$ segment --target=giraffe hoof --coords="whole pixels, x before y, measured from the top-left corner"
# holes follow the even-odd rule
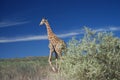
[[[56,70],[53,66],[52,69],[54,72],[57,72],[57,68]]]
[[[56,71],[56,70],[53,66],[52,69],[55,73]]]

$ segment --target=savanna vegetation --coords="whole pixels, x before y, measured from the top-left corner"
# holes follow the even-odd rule
[[[73,38],[67,44],[67,50],[66,55],[63,56],[63,60],[61,64],[60,65],[60,72],[58,73],[54,73],[50,70],[50,66],[48,65],[47,58],[49,57],[30,57],[19,59],[0,59],[0,80],[120,80],[120,38],[114,36],[112,32],[97,32],[88,28],[84,27],[85,32],[83,38],[78,39],[80,40]],[[55,75],[49,75],[51,74],[55,74]],[[50,76],[51,76],[53,77],[51,78]]]
[[[23,58],[7,59],[0,59],[0,80],[40,80],[45,78],[46,77],[47,77],[49,69],[49,67],[47,63],[47,58],[49,57],[25,57],[27,58]]]
[[[85,27],[85,33],[82,39],[78,40],[77,40],[74,38],[68,42],[68,49],[67,54],[68,55],[64,56],[64,61],[62,63],[61,67],[61,71],[60,76],[64,76],[64,80],[120,80],[120,38],[114,37],[115,36],[111,33],[113,32],[97,32],[93,30],[89,29]]]

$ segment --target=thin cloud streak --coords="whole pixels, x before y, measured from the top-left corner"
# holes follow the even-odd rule
[[[41,36],[28,36],[20,37],[12,38],[8,38],[0,39],[0,43],[4,43],[17,42],[27,41],[40,40],[46,40],[47,38],[48,37],[43,35]]]
[[[2,39],[4,38],[0,39],[0,43],[6,43],[17,42],[28,41],[41,40],[47,40],[48,39],[47,35],[40,35],[36,36],[26,36],[22,37],[10,38],[6,38]],[[61,38],[65,38],[71,36],[79,35],[80,33],[73,32],[71,33],[62,34],[56,35]]]
[[[120,27],[110,27],[109,30],[114,31],[120,31]]]
[[[107,31],[120,31],[120,27],[116,27],[112,26],[110,27],[100,28],[95,30],[96,32]]]
[[[29,36],[18,37],[10,38],[5,38],[5,37],[0,39],[0,43],[6,43],[17,42],[28,41],[41,40],[47,40],[48,39],[47,35],[33,35]],[[66,38],[72,36],[81,35],[79,34],[83,34],[85,33],[81,30],[82,31],[77,32],[79,31],[74,32],[76,31],[72,32],[71,32],[63,34],[58,34],[57,36],[61,38]],[[110,27],[106,28],[101,28],[94,30],[98,32],[111,31],[120,31],[120,27]]]
[[[2,21],[4,22],[0,22],[0,28],[9,27],[13,26],[25,24],[30,22],[28,21]]]

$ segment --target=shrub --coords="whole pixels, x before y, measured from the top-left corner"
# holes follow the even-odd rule
[[[73,37],[71,41],[69,41],[67,50],[67,54],[68,55],[64,56],[64,60],[61,65],[61,70],[60,75],[66,80],[120,80],[120,46],[120,39],[116,37],[113,36],[112,32],[97,32],[92,30],[85,27],[85,33],[82,39],[81,40],[77,40],[74,38]]]

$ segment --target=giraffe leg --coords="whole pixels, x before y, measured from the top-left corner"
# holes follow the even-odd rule
[[[59,73],[61,65],[62,57],[62,48],[61,43],[58,43],[55,48],[55,50],[57,54],[60,59],[58,66],[58,68],[57,68]]]
[[[60,59],[58,70],[59,73],[61,65],[62,59],[62,53],[63,52],[59,51],[57,52]]]
[[[58,54],[55,52],[56,64],[56,70],[58,67]]]
[[[56,72],[56,70],[52,64],[52,53],[53,53],[50,49],[50,53],[49,58],[48,60],[49,64],[54,72]]]
[[[55,73],[56,71],[56,70],[52,64],[52,55],[54,51],[54,49],[51,43],[49,44],[50,52],[48,61],[50,66]]]

